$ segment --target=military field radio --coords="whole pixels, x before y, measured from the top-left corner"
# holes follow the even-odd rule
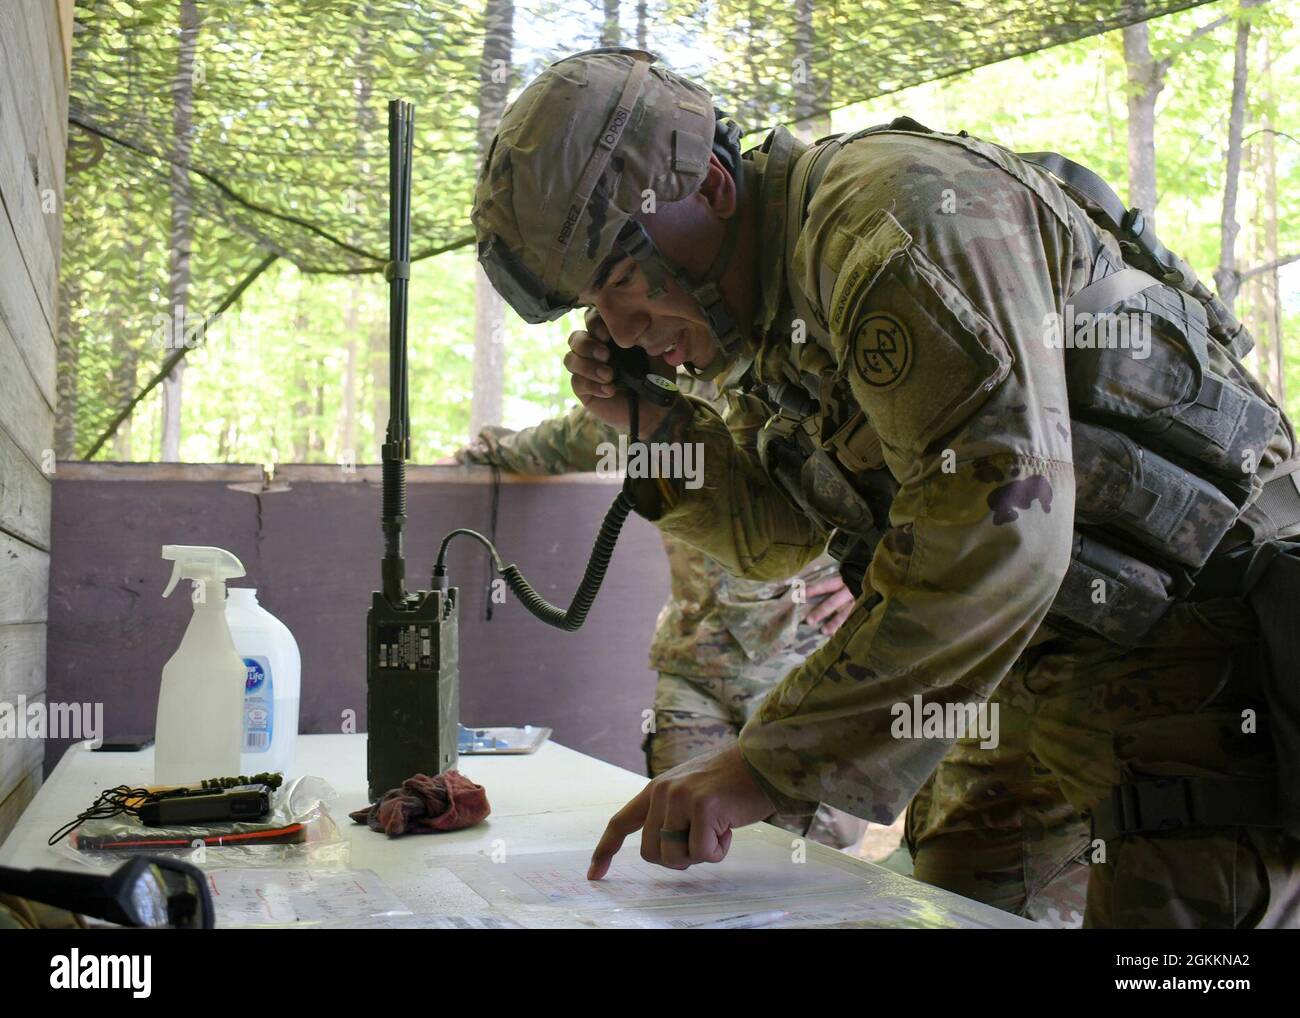
[[[411,182],[413,143],[413,105],[396,99],[389,103],[389,261],[384,271],[389,285],[390,415],[382,451],[382,526],[384,549],[381,564],[382,590],[374,592],[367,618],[367,779],[372,802],[416,773],[435,775],[456,766],[458,729],[457,592],[455,588],[413,592],[406,590],[403,533],[406,517],[406,462],[411,453],[407,375],[407,321],[410,268]]]
[[[390,417],[382,450],[382,590],[374,592],[367,618],[367,778],[371,802],[416,773],[435,775],[455,767],[458,759],[459,696],[457,588],[450,587],[445,560],[450,540],[461,534],[486,546],[496,570],[528,611],[547,624],[572,632],[582,626],[603,580],[619,533],[633,505],[621,491],[605,515],[582,580],[568,609],[557,608],[539,595],[513,564],[505,566],[491,540],[471,529],[455,529],[443,539],[435,562],[430,591],[407,591],[402,537],[406,519],[406,463],[411,453],[407,375],[407,324],[410,259],[413,105],[396,99],[389,103],[390,254],[385,273],[389,286]],[[676,388],[669,381],[649,376],[649,363],[642,349],[621,350],[611,344],[616,385],[629,396],[630,442],[637,441],[638,393],[661,406],[671,404]]]

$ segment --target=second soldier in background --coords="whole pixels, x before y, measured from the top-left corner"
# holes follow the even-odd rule
[[[769,691],[829,638],[851,610],[853,598],[840,579],[835,562],[824,555],[787,581],[755,581],[733,576],[706,555],[664,535],[672,591],[659,616],[650,649],[650,667],[658,672],[652,728],[643,742],[651,778],[687,760],[733,742]],[[486,427],[472,444],[455,454],[460,462],[496,466],[515,473],[540,475],[596,471],[604,442],[618,446],[618,432],[579,407],[518,432],[499,427]],[[772,823],[832,847],[849,848],[858,842],[868,823],[823,804],[814,814],[783,814],[772,817]],[[678,379],[684,390],[714,403],[722,411],[726,400],[712,383]]]

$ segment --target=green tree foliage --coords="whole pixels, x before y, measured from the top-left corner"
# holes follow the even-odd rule
[[[368,366],[368,338],[376,326],[386,339],[387,289],[381,277],[361,276],[357,330],[349,333],[346,314],[354,291],[349,277],[306,275],[284,262],[269,270],[209,332],[206,344],[190,353],[181,457],[190,462],[377,462],[382,433],[375,433],[373,376]],[[426,462],[447,454],[463,442],[468,428],[473,345],[473,259],[466,251],[414,264],[412,272],[408,349],[412,438],[417,460]],[[507,422],[520,426],[562,411],[571,397],[559,363],[567,334],[580,324],[576,314],[545,326],[529,327],[513,319],[508,322]],[[357,449],[347,450],[339,444],[345,372],[345,348],[350,337],[358,340],[364,358],[357,379]],[[157,429],[142,442],[132,450],[138,459],[157,455]],[[155,398],[142,403],[138,416],[153,421],[158,411]]]
[[[206,78],[196,90],[196,165],[223,167],[222,183],[274,216],[259,215],[200,178],[192,307],[209,309],[269,251],[281,255],[187,357],[181,459],[265,463],[377,461],[387,370],[374,362],[375,335],[386,346],[387,290],[376,270],[386,251],[386,161],[384,100],[401,93],[417,102],[414,251],[429,250],[467,236],[480,29],[477,5],[377,0],[206,0],[200,51]],[[854,130],[905,113],[936,129],[969,132],[1018,149],[1057,149],[1096,169],[1124,195],[1127,175],[1123,54],[1118,30],[1017,57],[1056,38],[1075,38],[1116,21],[1052,28],[1049,5],[1004,3],[979,31],[967,31],[976,17],[932,4],[820,4],[812,0],[814,92],[834,106],[833,130]],[[171,5],[150,0],[134,5],[87,0],[79,5],[82,82],[75,79],[63,280],[76,279],[72,316],[79,342],[77,442],[83,452],[128,391],[141,387],[161,362],[157,316],[165,315],[167,198],[157,186],[158,159],[80,129],[77,122],[134,126],[139,147],[162,151],[169,118],[164,95],[145,92],[131,61],[163,80],[176,67]],[[1237,9],[1222,0],[1152,21],[1151,50],[1174,59],[1156,111],[1160,236],[1209,280],[1217,259],[1234,28],[1230,22],[1188,43],[1192,31]],[[650,4],[648,43],[681,71],[700,74],[758,142],[765,128],[791,119],[795,5],[730,0],[706,6],[669,0]],[[443,457],[467,438],[473,345],[473,261],[467,248],[413,266],[410,322],[410,401],[416,461]],[[1245,135],[1256,146],[1265,112],[1276,130],[1279,254],[1300,253],[1300,96],[1295,88],[1300,33],[1285,8],[1270,4],[1254,13],[1254,40],[1272,52],[1272,101],[1265,106],[1254,65]],[[518,427],[563,410],[572,400],[560,361],[577,315],[543,326],[527,327],[508,314],[505,424]],[[597,43],[602,7],[587,0],[518,3],[514,78],[523,83],[549,58]],[[126,451],[106,443],[98,458],[157,458],[159,405],[156,391],[137,406]],[[1258,174],[1242,179],[1240,266],[1250,268]],[[1299,262],[1282,270],[1284,336],[1295,338],[1300,319]],[[342,447],[348,344],[357,351],[355,450]],[[1287,398],[1300,411],[1300,352],[1287,355]],[[367,103],[375,130],[359,132],[357,78],[373,82]],[[636,24],[632,4],[621,12],[625,37]],[[880,97],[844,107],[856,94]],[[1238,312],[1252,312],[1245,291]]]
[[[836,111],[833,120],[834,131],[855,130],[905,113],[940,131],[963,130],[1022,151],[1054,150],[1085,164],[1103,176],[1123,199],[1127,192],[1126,81],[1121,33],[1116,31]],[[1156,136],[1159,235],[1165,244],[1183,256],[1210,287],[1218,260],[1235,29],[1231,20],[1189,43],[1198,28],[1235,13],[1236,3],[1214,3],[1150,22],[1153,55],[1172,58],[1168,79],[1157,105]],[[1260,145],[1260,117],[1267,112],[1275,129],[1278,183],[1279,256],[1300,255],[1300,89],[1300,27],[1284,6],[1269,5],[1249,13],[1253,23],[1246,131],[1249,145]],[[1299,261],[1281,269],[1282,335],[1287,367],[1286,404],[1292,420],[1300,420],[1300,267]],[[1243,230],[1237,241],[1238,265],[1246,272],[1254,265],[1250,253],[1259,224],[1252,219],[1262,182],[1258,174],[1242,173],[1238,214]],[[1272,53],[1272,103],[1263,103],[1260,82],[1264,47]],[[1236,309],[1262,343],[1265,333],[1244,294]]]

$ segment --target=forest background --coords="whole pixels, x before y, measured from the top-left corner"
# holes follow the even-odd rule
[[[939,131],[965,131],[1018,150],[1056,150],[1096,170],[1131,204],[1154,211],[1162,240],[1229,299],[1258,342],[1248,362],[1294,418],[1300,413],[1300,80],[1300,26],[1295,3],[1224,0],[840,108],[793,125],[804,138],[865,127],[904,113]],[[134,239],[106,237],[99,231],[68,229],[65,240],[57,445],[58,458],[141,461],[346,464],[376,462],[388,414],[387,288],[379,274],[342,276],[305,273],[283,258],[260,274],[165,380],[140,397],[153,369],[140,352],[159,341],[148,315],[116,313],[109,298],[85,300],[96,284],[92,263],[104,246]],[[414,263],[410,287],[409,366],[414,460],[427,463],[446,456],[488,422],[520,429],[575,403],[560,361],[577,316],[530,328],[486,292],[469,246]],[[643,3],[594,0],[589,22],[567,33],[571,41],[551,53],[534,39],[524,48],[513,2],[481,0],[471,15],[480,24],[484,57],[509,71],[485,80],[475,115],[482,144],[506,103],[548,59],[600,43],[656,46]],[[204,35],[182,21],[195,0],[181,0],[181,55],[202,67]],[[170,261],[173,288],[179,259],[165,232],[140,257]],[[762,142],[764,124],[747,124],[746,146]],[[75,189],[75,159],[70,159],[69,191]],[[302,73],[335,73],[323,66]]]

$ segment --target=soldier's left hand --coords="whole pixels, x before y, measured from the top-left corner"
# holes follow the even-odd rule
[[[855,598],[845,584],[840,575],[836,574],[812,584],[806,588],[805,594],[810,602],[817,598],[822,598],[809,612],[805,619],[807,623],[815,625],[821,624],[823,633],[828,636],[834,634],[847,619],[852,612],[855,602]]]
[[[641,857],[647,861],[678,870],[703,862],[721,862],[730,848],[732,829],[758,822],[774,813],[774,806],[756,780],[734,744],[697,757],[657,777],[611,819],[594,852],[587,876],[591,881],[603,878],[626,837],[641,829]]]

